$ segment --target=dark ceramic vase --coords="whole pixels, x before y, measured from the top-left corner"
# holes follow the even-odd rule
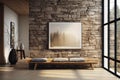
[[[13,50],[12,48],[9,54],[9,61],[11,65],[15,65],[18,60],[16,52],[16,51],[13,47]]]

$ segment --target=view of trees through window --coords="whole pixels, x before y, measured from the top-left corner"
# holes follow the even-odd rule
[[[103,36],[104,35],[103,39],[104,41],[103,56],[103,60],[104,62],[103,67],[107,69],[109,71],[120,77],[120,7],[119,3],[120,5],[120,0],[103,0],[104,4],[103,5],[103,18],[102,16],[103,20],[103,25],[102,23],[104,32]]]

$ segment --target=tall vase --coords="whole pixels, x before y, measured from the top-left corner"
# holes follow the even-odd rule
[[[9,54],[9,61],[11,65],[15,65],[18,60],[16,52],[16,51],[13,47],[13,50],[12,48]]]

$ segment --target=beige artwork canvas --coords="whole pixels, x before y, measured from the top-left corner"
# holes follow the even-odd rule
[[[79,22],[50,22],[49,25],[49,49],[81,49],[82,46],[81,41],[81,23]]]

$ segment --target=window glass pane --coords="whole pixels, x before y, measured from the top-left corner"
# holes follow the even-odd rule
[[[117,21],[117,59],[120,60],[120,21]]]
[[[114,7],[114,0],[110,0],[110,8],[109,6],[110,12],[110,21],[113,20],[114,20],[114,12],[115,14],[114,10],[115,12]]]
[[[117,18],[120,18],[120,0],[117,0]]]
[[[120,63],[117,63],[117,75],[120,75]]]
[[[112,60],[110,60],[110,71],[115,72],[115,70],[114,61]]]
[[[108,0],[104,0],[104,23],[107,23],[108,21]]]
[[[106,58],[104,58],[104,66],[107,70],[108,68],[108,59]]]
[[[115,37],[114,24],[115,23],[111,23],[110,26],[110,45],[109,43],[110,47],[110,57],[113,58],[114,58],[114,52],[115,48],[114,50],[115,45],[114,47]]]
[[[107,25],[105,26],[104,27],[104,56],[108,56],[108,25]]]

